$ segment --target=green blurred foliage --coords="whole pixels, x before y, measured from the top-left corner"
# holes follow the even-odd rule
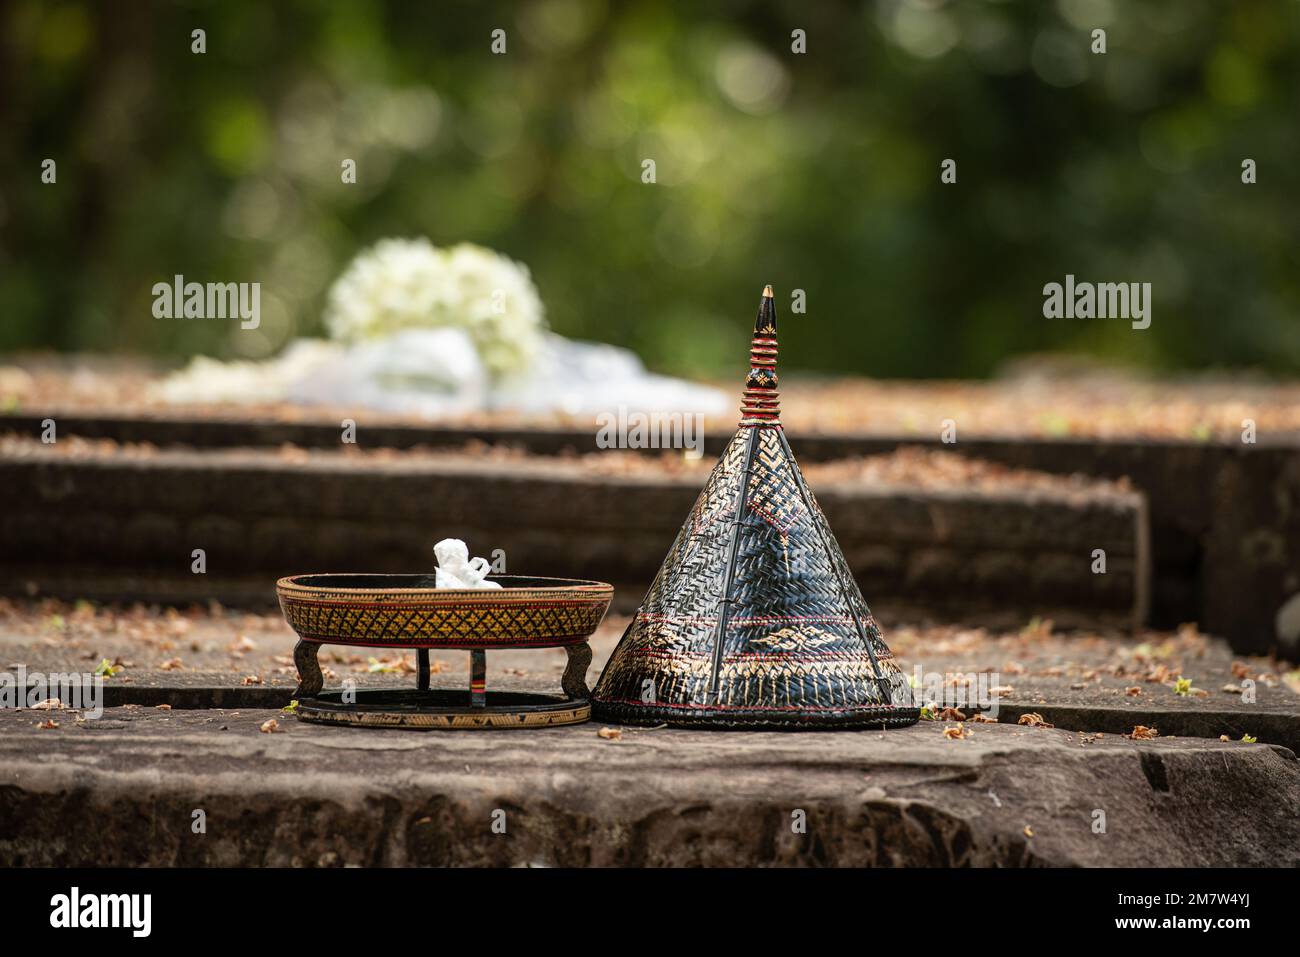
[[[0,347],[268,356],[294,336],[317,334],[327,286],[357,250],[389,234],[481,243],[529,264],[557,332],[633,346],[656,368],[700,375],[732,370],[745,361],[740,340],[764,281],[776,284],[791,365],[880,376],[983,376],[1016,353],[1069,349],[1166,370],[1244,364],[1290,373],[1300,369],[1300,146],[1295,99],[1300,86],[1300,3],[1207,0],[1011,2],[892,0],[860,4],[549,1],[504,5],[479,2],[197,2],[169,4],[0,0]],[[232,323],[154,319],[150,287],[178,272],[195,281],[262,281],[263,326],[253,334]],[[1153,282],[1153,324],[1143,333],[1120,321],[1044,320],[1041,288],[1070,272],[1081,280]],[[808,314],[789,316],[790,289],[807,290]],[[58,185],[40,184],[40,161],[57,159]],[[1092,28],[1106,28],[1108,53],[1090,53]],[[939,183],[944,158],[958,160],[958,183]],[[1258,162],[1258,185],[1241,184],[1243,158]],[[491,55],[490,32],[507,30],[508,53]],[[358,184],[340,182],[342,159],[357,160]],[[640,182],[644,158],[656,160],[658,183]],[[807,54],[791,52],[793,29],[807,31]],[[193,29],[207,31],[207,53],[191,53]]]

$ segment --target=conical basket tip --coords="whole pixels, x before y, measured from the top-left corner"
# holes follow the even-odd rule
[[[771,336],[775,335],[777,327],[775,304],[771,284],[765,286],[758,309],[754,329],[756,334]]]

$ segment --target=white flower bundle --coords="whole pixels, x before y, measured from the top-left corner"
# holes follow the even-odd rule
[[[410,239],[385,239],[358,254],[330,289],[325,315],[326,326],[332,338],[347,343],[388,336],[405,329],[449,327],[462,329],[472,340],[486,369],[497,378],[526,371],[542,347],[544,325],[542,304],[527,267],[488,249],[467,243],[440,250],[424,238]]]

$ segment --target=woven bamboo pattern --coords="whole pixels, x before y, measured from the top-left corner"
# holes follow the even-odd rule
[[[551,647],[584,642],[600,623],[612,597],[612,587],[605,583],[505,576],[496,577],[505,587],[499,590],[438,590],[427,576],[306,575],[282,579],[276,584],[282,611],[291,628],[305,641],[353,645],[444,648]],[[398,587],[408,581],[414,587]]]
[[[776,317],[768,289],[757,321],[740,427],[714,468],[641,605],[613,653],[593,692],[594,715],[599,719],[638,724],[757,728],[884,727],[911,724],[920,717],[910,690],[791,451],[780,424],[776,391]]]

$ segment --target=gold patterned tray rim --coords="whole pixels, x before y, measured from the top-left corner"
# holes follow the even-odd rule
[[[509,605],[518,600],[533,597],[561,600],[568,598],[595,601],[613,599],[613,585],[600,581],[552,577],[507,575],[490,577],[503,583],[513,579],[531,582],[552,582],[556,584],[508,586],[498,589],[440,589],[428,586],[402,587],[396,585],[381,587],[351,587],[343,584],[335,585],[305,584],[304,579],[374,579],[411,580],[432,579],[433,575],[416,573],[360,573],[307,573],[281,577],[275,585],[280,598],[318,601],[399,600],[433,606],[460,604],[468,600],[474,603]]]

